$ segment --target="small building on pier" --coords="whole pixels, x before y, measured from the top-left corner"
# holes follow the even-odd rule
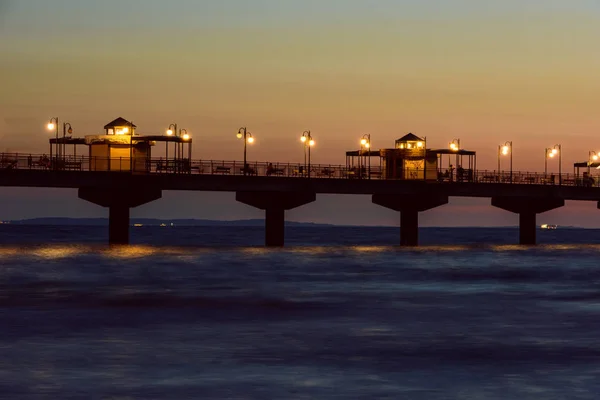
[[[187,135],[140,135],[136,133],[137,126],[124,118],[120,117],[105,125],[101,134],[93,135],[87,135],[82,138],[75,138],[68,136],[50,139],[50,158],[54,169],[82,169],[94,171],[123,171],[146,172],[153,170],[179,172],[189,172],[191,164],[191,153],[192,139]],[[158,142],[165,142],[164,160],[152,160],[152,148],[156,146]],[[86,150],[80,152],[78,157],[77,146],[88,146]],[[171,155],[169,155],[169,143],[173,143]],[[187,157],[184,157],[184,148],[187,144]]]
[[[147,169],[147,162],[150,158],[150,148],[156,143],[145,140],[135,134],[137,126],[120,117],[104,126],[104,133],[100,135],[89,135],[85,136],[85,143],[89,146],[90,170],[97,171],[121,171],[126,170],[143,171]]]
[[[446,149],[428,149],[426,138],[421,138],[411,133],[409,133],[395,141],[394,148],[375,150],[361,148],[360,150],[346,152],[346,169],[350,178],[368,178],[375,177],[385,179],[420,180],[459,180],[469,181],[473,180],[473,172],[476,166],[476,152],[464,150],[456,146]],[[444,167],[444,160],[447,154],[448,160]],[[371,160],[375,158],[375,163]]]

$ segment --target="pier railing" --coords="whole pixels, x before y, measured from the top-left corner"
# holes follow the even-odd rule
[[[377,165],[369,168],[330,164],[310,164],[310,170],[307,165],[300,163],[259,162],[255,161],[247,162],[246,167],[241,161],[213,160],[201,160],[152,158],[148,160],[132,159],[128,157],[112,158],[68,155],[64,157],[49,157],[42,154],[0,153],[0,172],[26,169],[52,171],[99,171],[168,174],[236,175],[305,178],[326,179],[425,180],[432,183],[436,182],[444,184],[448,183],[515,184],[555,185],[600,187],[600,176],[585,176],[568,173],[563,174],[516,171],[472,170],[450,170],[438,171],[413,169],[405,176],[392,176]]]

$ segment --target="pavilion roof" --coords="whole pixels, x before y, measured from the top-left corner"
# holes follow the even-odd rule
[[[423,141],[425,140],[411,133],[409,133],[404,136],[396,140],[398,142],[417,141]]]
[[[130,122],[121,117],[117,118],[106,125],[105,124],[104,129],[108,129],[116,127],[127,127],[138,128]]]

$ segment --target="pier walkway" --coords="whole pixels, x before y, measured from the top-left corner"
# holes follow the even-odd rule
[[[472,170],[465,173],[454,170],[449,175],[440,170],[421,179],[386,179],[385,172],[380,167],[358,168],[341,165],[313,164],[308,168],[306,164],[267,162],[246,162],[246,169],[243,162],[216,160],[183,160],[149,159],[143,165],[135,164],[129,158],[107,159],[83,156],[72,156],[50,159],[43,155],[4,153],[0,155],[0,186],[74,188],[79,189],[79,197],[109,209],[109,242],[114,243],[129,243],[129,212],[132,208],[160,198],[164,190],[222,191],[236,192],[236,199],[243,203],[265,210],[266,246],[283,246],[285,211],[315,201],[317,194],[370,194],[374,203],[400,212],[401,225],[400,244],[413,246],[418,244],[418,213],[446,204],[449,197],[490,197],[492,205],[520,215],[520,244],[536,244],[536,214],[563,206],[565,200],[600,201],[600,182],[574,174],[544,174],[539,172]],[[97,170],[96,165],[102,165],[104,170]]]

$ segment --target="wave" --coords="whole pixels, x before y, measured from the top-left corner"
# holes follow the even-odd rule
[[[111,288],[106,290],[98,288],[91,288],[87,290],[75,289],[72,285],[50,284],[40,282],[18,287],[0,287],[0,307],[74,307],[139,308],[190,309],[257,311],[289,312],[321,309],[331,306],[323,301],[289,299],[246,294],[242,295],[236,295],[234,290],[228,291],[228,295],[221,296],[211,295],[201,295],[191,296],[182,294],[154,291],[137,291],[133,293],[129,290]],[[212,287],[208,292],[216,289]]]

